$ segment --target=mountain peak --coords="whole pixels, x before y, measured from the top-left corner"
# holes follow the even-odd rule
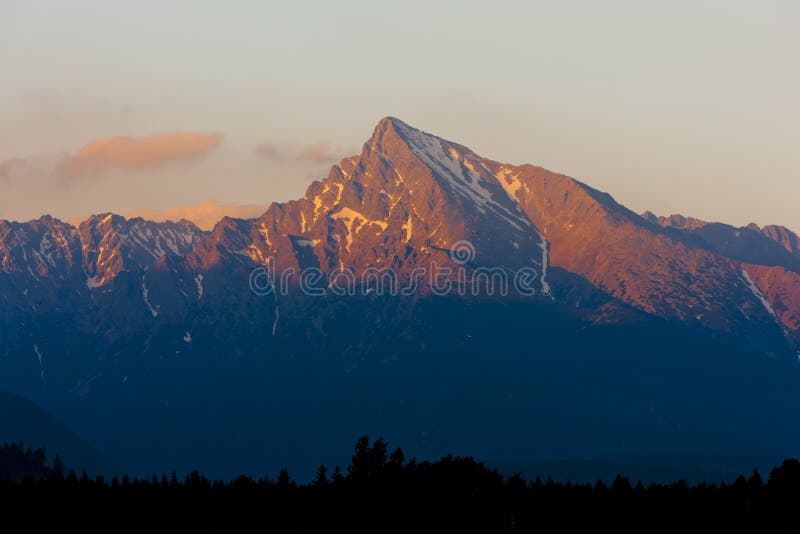
[[[79,225],[79,232],[85,272],[87,279],[87,287],[94,288],[104,285],[124,270],[143,269],[166,255],[182,256],[189,252],[200,239],[203,232],[192,223],[154,222],[137,217],[129,219],[113,213],[109,212],[93,215]]]
[[[393,116],[383,116],[378,122],[377,127],[382,125],[391,124],[400,124],[408,126],[405,122],[398,118]]]
[[[393,141],[399,141],[406,142],[409,132],[418,132],[420,131],[395,117],[387,116],[379,120],[374,129],[370,139],[365,143],[365,148],[381,153],[388,152],[386,145],[391,146]]]
[[[401,127],[416,129],[411,126],[400,119],[396,117],[392,116],[385,116],[379,120],[375,127],[375,131],[382,130],[391,127]]]
[[[391,141],[401,140],[407,147],[412,149],[416,154],[421,146],[431,146],[440,145],[450,147],[458,147],[460,150],[468,152],[474,156],[474,153],[465,147],[458,145],[440,137],[414,127],[396,117],[386,116],[379,121],[375,128],[371,137],[367,142],[368,147],[381,153],[385,152],[385,146],[391,145]]]
[[[380,120],[359,155],[347,158],[332,167],[328,177],[310,184],[303,198],[282,204],[274,204],[247,228],[234,228],[229,236],[215,230],[209,239],[214,245],[205,248],[197,264],[210,264],[229,256],[236,264],[246,257],[258,262],[273,255],[278,266],[295,268],[318,267],[325,271],[348,267],[358,273],[375,266],[390,267],[402,278],[418,267],[453,262],[450,252],[453,244],[468,240],[474,249],[471,266],[503,266],[510,269],[537,264],[542,270],[542,289],[547,287],[544,277],[547,245],[533,225],[487,165],[492,164],[466,148],[415,128],[395,117],[387,116]]]
[[[451,198],[458,198],[462,206],[471,206],[481,214],[491,213],[503,219],[517,229],[530,228],[531,224],[514,199],[509,196],[501,182],[487,165],[487,161],[466,147],[413,127],[397,118],[388,116],[380,120],[365,148],[368,152],[373,152],[390,162],[399,179],[422,172],[431,176],[442,189],[450,193]]]
[[[90,227],[103,226],[110,224],[112,227],[126,222],[126,219],[120,215],[109,212],[94,214],[80,224],[79,228],[85,225]]]
[[[647,211],[641,214],[641,217],[653,223],[666,228],[671,228],[683,230],[694,230],[710,224],[706,221],[692,217],[688,217],[681,214],[674,214],[667,216],[658,216],[650,211]]]

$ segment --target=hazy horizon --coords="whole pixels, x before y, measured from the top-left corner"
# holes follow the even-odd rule
[[[0,94],[0,219],[29,220],[46,213],[68,221],[107,211],[123,214],[185,213],[185,209],[200,204],[211,219],[218,213],[251,217],[261,206],[300,197],[312,179],[323,178],[332,163],[358,152],[381,116],[393,115],[416,127],[465,145],[484,157],[517,164],[529,163],[567,174],[608,193],[636,212],[674,213],[733,224],[779,224],[800,231],[800,153],[794,145],[800,137],[800,72],[792,67],[800,50],[800,6],[787,0],[760,3],[708,1],[686,4],[514,2],[501,8],[476,2],[426,4],[414,1],[377,12],[366,2],[349,1],[333,5],[238,2],[223,8],[211,2],[139,3],[125,7],[88,0],[71,4],[10,2],[0,4],[0,61],[5,75]]]

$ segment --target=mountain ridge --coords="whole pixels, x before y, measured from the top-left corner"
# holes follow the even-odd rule
[[[792,257],[789,249],[750,228],[763,247],[711,238],[730,231],[666,227],[638,215],[586,183],[539,167],[501,163],[389,117],[380,121],[358,155],[342,159],[324,179],[310,183],[303,198],[272,205],[257,219],[223,218],[207,233],[188,223],[154,223],[99,213],[75,228],[47,216],[30,223],[0,223],[0,386],[34,399],[122,463],[143,470],[212,466],[223,450],[230,461],[218,474],[313,457],[321,436],[349,448],[355,432],[392,433],[418,451],[435,454],[461,447],[502,460],[568,451],[575,455],[650,450],[663,444],[692,443],[695,450],[760,449],[779,443],[800,444],[795,415],[798,346],[800,327],[797,273],[775,262]],[[442,270],[436,281],[414,278],[419,269]],[[340,274],[352,275],[348,292],[333,284]],[[514,275],[532,272],[525,294]],[[547,428],[551,433],[532,435],[527,428]],[[771,413],[780,424],[772,427],[762,414]]]
[[[91,216],[76,229],[46,216],[31,225],[30,241],[40,240],[38,249],[18,243],[16,255],[2,228],[15,225],[17,236],[26,223],[0,223],[0,252],[4,271],[28,272],[46,279],[54,269],[60,279],[77,279],[76,259],[79,255],[90,294],[112,282],[120,272],[140,272],[145,310],[155,317],[159,311],[149,301],[185,300],[192,291],[191,282],[211,270],[246,269],[270,263],[277,271],[319,269],[325,276],[347,268],[359,275],[372,268],[391,269],[401,281],[409,280],[415,269],[437,266],[463,267],[452,258],[452,244],[466,242],[472,247],[467,268],[538,269],[539,293],[553,296],[547,273],[554,267],[584,279],[598,292],[649,314],[685,321],[696,321],[708,328],[725,331],[754,331],[756,337],[771,329],[776,317],[790,339],[800,338],[794,319],[796,295],[783,274],[757,276],[753,286],[744,265],[778,266],[800,274],[800,256],[791,252],[797,236],[779,226],[739,229],[679,216],[660,218],[648,212],[640,216],[615,201],[612,196],[565,175],[527,164],[516,166],[483,158],[464,146],[417,129],[392,116],[381,119],[358,155],[342,159],[323,180],[312,182],[301,199],[271,205],[259,218],[245,219],[222,218],[209,233],[188,222],[153,223],[139,218],[129,220],[110,213]],[[147,289],[147,269],[164,270],[164,261],[179,279],[178,295],[160,297]],[[747,242],[739,246],[714,235],[721,227],[726,233],[755,235],[758,247]],[[583,292],[568,286],[559,293],[566,296]],[[49,234],[58,245],[53,258]],[[578,298],[567,304],[583,305]],[[775,307],[787,311],[776,315]]]

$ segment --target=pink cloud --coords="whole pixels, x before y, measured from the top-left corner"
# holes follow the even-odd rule
[[[215,200],[208,200],[199,204],[191,205],[177,206],[164,210],[136,209],[125,215],[129,218],[138,217],[158,222],[167,221],[177,221],[184,219],[194,222],[200,229],[209,230],[221,219],[225,216],[248,219],[258,217],[266,211],[268,205],[255,204],[251,205],[218,204]]]
[[[137,170],[154,168],[167,163],[198,158],[216,149],[221,142],[221,135],[190,132],[174,132],[139,138],[123,137],[114,137],[97,139],[85,145],[75,154],[69,157],[58,169],[59,174],[70,177],[97,175],[106,170]]]

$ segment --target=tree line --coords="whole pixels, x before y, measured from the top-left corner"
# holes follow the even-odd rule
[[[229,481],[210,480],[196,471],[180,479],[174,474],[145,478],[115,477],[108,479],[65,470],[59,459],[49,464],[42,449],[33,451],[13,442],[0,449],[0,507],[23,513],[58,522],[118,520],[129,526],[167,518],[186,527],[193,525],[229,529],[257,526],[260,532],[549,532],[609,530],[616,532],[800,532],[800,462],[791,458],[772,470],[765,481],[757,471],[728,483],[698,483],[644,484],[619,476],[611,483],[579,484],[548,479],[524,480],[520,475],[504,476],[472,458],[448,456],[432,462],[407,460],[401,449],[390,450],[385,440],[363,437],[358,440],[347,468],[319,466],[313,482],[298,484],[284,468],[274,478],[242,476]]]

